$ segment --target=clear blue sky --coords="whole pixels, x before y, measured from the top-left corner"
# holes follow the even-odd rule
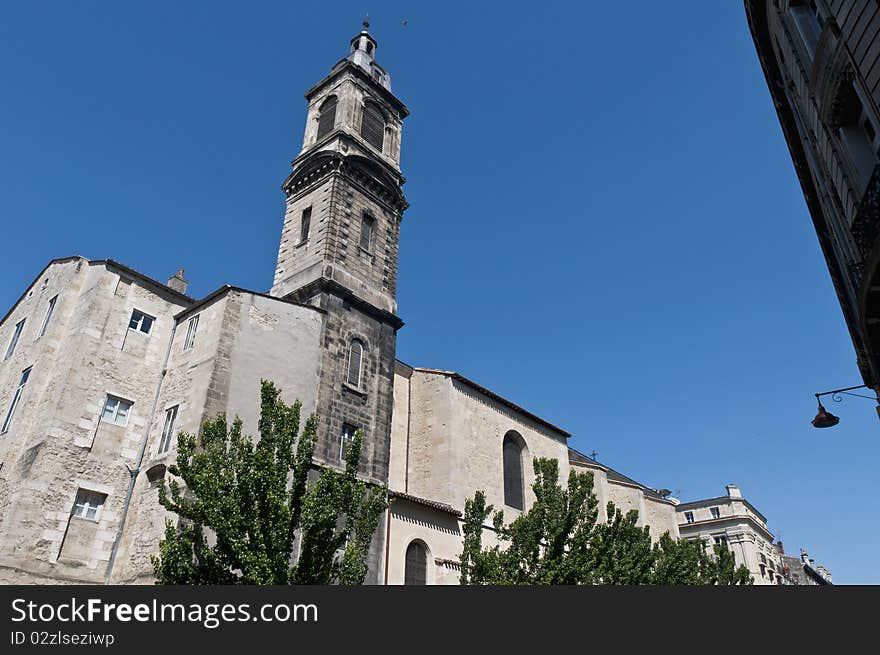
[[[686,501],[720,494],[733,481],[765,515],[790,552],[804,547],[842,583],[880,583],[877,511],[880,424],[871,401],[852,398],[831,409],[843,418],[834,430],[813,430],[814,392],[860,383],[853,351],[750,38],[741,2],[635,3],[387,3],[113,3],[101,2],[5,3],[0,9],[0,190],[3,256],[0,262],[0,309],[10,306],[50,258],[74,254],[114,259],[162,280],[182,265],[197,297],[227,283],[265,291],[271,284],[283,211],[282,182],[301,143],[306,106],[302,94],[344,56],[366,8],[371,16],[380,59],[412,113],[405,123],[402,160],[410,204],[402,229],[398,308],[407,324],[399,334],[399,357],[410,364],[457,370],[575,434],[571,444],[650,486],[674,489]]]

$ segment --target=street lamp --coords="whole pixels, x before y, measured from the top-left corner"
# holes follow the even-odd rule
[[[825,428],[832,427],[838,424],[840,419],[826,410],[819,399],[820,396],[831,395],[834,402],[842,402],[842,395],[846,395],[870,399],[880,403],[877,397],[873,397],[850,393],[853,389],[867,388],[867,385],[860,385],[849,387],[815,394],[818,406],[818,412],[811,422],[814,427],[819,428]]]

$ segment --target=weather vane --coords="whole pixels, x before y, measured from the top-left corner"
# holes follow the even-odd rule
[[[369,19],[369,15],[367,14],[366,13],[363,21],[362,24],[365,30],[369,29],[370,25]]]

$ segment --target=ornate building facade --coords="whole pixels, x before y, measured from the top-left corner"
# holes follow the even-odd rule
[[[880,5],[874,0],[745,0],[745,8],[753,39],[835,289],[852,338],[864,383],[876,391],[880,388],[880,237],[880,52]]]
[[[359,428],[364,435],[361,477],[390,486],[392,503],[370,547],[368,583],[457,583],[463,503],[478,489],[486,490],[488,500],[512,518],[530,504],[531,460],[538,455],[558,459],[563,482],[571,470],[593,470],[602,511],[609,499],[625,510],[635,509],[656,538],[667,531],[678,537],[675,501],[567,447],[569,433],[455,372],[407,366],[396,359],[396,334],[403,324],[397,314],[396,293],[399,234],[406,203],[400,164],[402,125],[409,110],[392,92],[389,74],[374,60],[377,44],[366,28],[351,41],[350,53],[307,93],[308,109],[303,145],[284,184],[286,207],[273,285],[268,294],[224,285],[201,300],[188,296],[182,270],[164,284],[114,261],[69,257],[50,261],[0,322],[0,583],[151,583],[150,556],[156,553],[166,517],[156,490],[175,456],[177,432],[198,432],[203,421],[220,413],[241,416],[246,433],[257,434],[260,379],[273,379],[289,403],[299,398],[306,413],[316,412],[320,425],[315,457],[320,465],[340,467],[347,442]]]

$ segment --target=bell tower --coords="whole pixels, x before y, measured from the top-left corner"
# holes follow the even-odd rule
[[[316,408],[320,423],[315,459],[324,464],[341,468],[346,442],[357,428],[364,432],[360,474],[366,479],[386,484],[388,475],[396,333],[403,323],[397,315],[396,292],[400,222],[407,205],[402,189],[405,180],[399,168],[402,120],[409,114],[407,108],[391,91],[390,75],[375,61],[377,45],[365,20],[363,30],[351,40],[350,53],[333,67],[328,75],[305,93],[308,109],[302,147],[282,188],[286,197],[286,209],[274,281],[270,294],[315,305],[326,312],[322,337],[322,356]]]

